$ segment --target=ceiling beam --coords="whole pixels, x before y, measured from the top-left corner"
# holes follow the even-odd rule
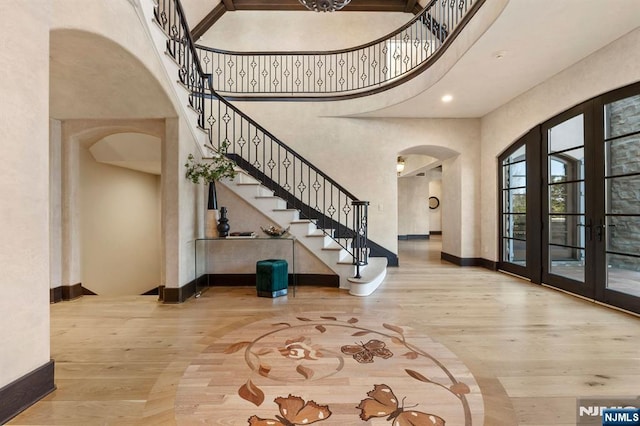
[[[418,0],[407,0],[406,3],[405,7],[404,12],[411,13],[412,13],[414,8],[415,8],[417,1]]]
[[[234,4],[237,10],[298,10],[303,11],[307,9],[303,6],[302,6],[298,0],[234,0]]]
[[[222,0],[227,11],[234,11],[235,9],[234,1],[232,0]]]
[[[196,41],[209,30],[216,21],[221,18],[224,13],[228,11],[258,10],[273,11],[277,10],[286,11],[308,11],[298,0],[222,0],[206,17],[196,25],[192,31],[192,37]],[[404,12],[416,14],[421,8],[417,0],[351,0],[351,2],[340,11],[353,12]]]
[[[303,11],[308,10],[297,0],[233,0],[236,10],[276,10]],[[386,12],[404,12],[407,5],[407,0],[353,0],[340,11],[363,11]]]
[[[220,3],[210,12],[195,26],[191,32],[193,40],[197,42],[199,38],[203,36],[211,27],[217,20],[221,18],[226,11],[226,6],[222,3]]]

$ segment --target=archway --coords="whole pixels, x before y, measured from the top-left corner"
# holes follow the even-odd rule
[[[166,148],[165,119],[176,117],[176,112],[164,89],[150,70],[124,47],[107,38],[89,32],[74,30],[55,30],[50,33],[50,106],[51,128],[50,132],[51,170],[51,293],[65,295],[70,299],[81,295],[89,269],[128,272],[128,279],[108,274],[121,285],[108,286],[103,283],[85,286],[99,294],[140,294],[162,284],[166,266],[161,249],[167,234],[161,226],[162,207],[167,196],[161,185],[161,154]],[[141,162],[141,146],[146,146],[147,160],[156,163],[152,174],[116,167],[113,162],[130,165]],[[137,261],[144,270],[153,270],[152,278],[141,279],[134,266]],[[118,246],[121,252],[137,253],[136,257],[114,259]],[[142,245],[151,246],[147,251],[132,250]],[[138,279],[138,287],[125,283]],[[132,230],[144,230],[144,238]],[[103,250],[110,244],[109,255]],[[101,156],[104,161],[96,161],[95,156]],[[144,215],[148,216],[149,223],[144,223]]]
[[[443,251],[452,245],[452,241],[458,240],[457,236],[450,232],[443,232],[443,229],[455,229],[454,221],[459,213],[456,207],[456,200],[460,197],[456,192],[455,182],[460,182],[459,169],[452,166],[459,153],[449,148],[431,145],[422,145],[408,148],[398,152],[398,162],[402,161],[404,167],[402,171],[398,170],[398,240],[423,239],[428,239],[433,235],[442,235]]]
[[[80,179],[81,273],[83,287],[97,294],[113,296],[145,294],[158,288],[161,282],[161,192],[160,188],[161,172],[161,139],[155,136],[130,132],[112,134],[94,143],[80,143]]]

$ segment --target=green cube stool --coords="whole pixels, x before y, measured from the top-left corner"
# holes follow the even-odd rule
[[[286,260],[278,259],[259,260],[256,265],[256,281],[257,295],[260,297],[268,297],[273,298],[286,295],[288,291],[288,264]]]

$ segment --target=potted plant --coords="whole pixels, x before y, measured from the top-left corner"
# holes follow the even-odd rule
[[[235,163],[225,156],[229,142],[223,142],[217,151],[210,147],[209,148],[213,153],[213,157],[200,161],[196,161],[195,157],[190,153],[185,164],[186,172],[186,177],[195,184],[204,183],[208,185],[207,218],[207,226],[206,237],[213,237],[217,236],[215,230],[218,217],[218,206],[216,188],[215,182],[223,178],[228,178],[232,179],[236,176]]]

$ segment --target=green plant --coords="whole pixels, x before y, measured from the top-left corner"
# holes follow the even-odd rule
[[[189,154],[187,163],[184,164],[187,170],[186,177],[195,184],[216,182],[223,178],[228,178],[232,179],[236,176],[235,163],[225,156],[227,145],[223,144],[219,150],[215,152],[212,158],[201,161],[196,161],[193,155]]]

